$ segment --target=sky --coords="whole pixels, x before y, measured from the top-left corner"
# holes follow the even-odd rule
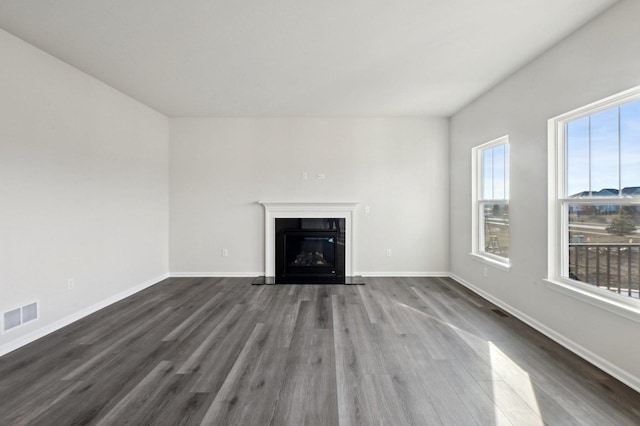
[[[640,100],[567,123],[567,196],[584,191],[591,191],[596,192],[605,188],[621,189],[627,187],[640,186]]]
[[[502,144],[482,152],[483,157],[482,162],[483,167],[482,182],[482,192],[481,199],[492,199],[497,200],[509,198],[509,144]]]

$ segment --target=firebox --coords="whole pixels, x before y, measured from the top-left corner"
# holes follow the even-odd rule
[[[345,283],[345,218],[275,218],[276,243],[275,258],[275,283],[313,284],[320,283]]]

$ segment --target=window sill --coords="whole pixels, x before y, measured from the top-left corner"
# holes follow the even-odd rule
[[[588,289],[584,289],[574,284],[566,283],[562,281],[549,279],[543,279],[547,284],[547,288],[558,292],[578,300],[589,304],[640,324],[640,306],[635,303],[627,303],[617,300],[605,294],[598,294],[598,292]],[[633,302],[631,299],[629,302]]]
[[[504,271],[510,271],[511,264],[507,261],[505,262],[490,258],[477,253],[469,253],[472,258],[473,259],[491,266]]]

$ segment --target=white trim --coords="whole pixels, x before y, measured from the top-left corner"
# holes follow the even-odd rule
[[[512,315],[538,331],[572,352],[614,377],[638,392],[640,392],[640,378],[619,367],[587,349],[572,340],[550,328],[506,303],[467,281],[456,275],[451,272],[450,277],[456,281]]]
[[[377,271],[375,272],[357,272],[353,275],[367,277],[450,277],[450,272],[426,271],[413,272],[409,271]]]
[[[602,204],[637,205],[639,200],[620,197],[594,197],[587,199],[570,199],[566,193],[567,174],[566,165],[566,124],[572,121],[593,115],[609,109],[619,107],[627,103],[640,100],[640,86],[639,86],[552,118],[548,120],[547,128],[548,132],[548,219],[547,279],[550,288],[617,314],[622,314],[626,318],[637,315],[636,300],[630,301],[631,308],[623,311],[617,307],[627,305],[618,300],[627,296],[602,294],[603,290],[596,287],[565,278],[564,274],[568,275],[569,266],[568,251],[568,222],[568,204]],[[605,308],[604,304],[612,304],[610,309]],[[573,291],[568,290],[571,286]]]
[[[265,209],[265,276],[270,277],[275,276],[275,218],[324,218],[329,217],[344,218],[346,230],[345,239],[345,276],[353,276],[352,272],[355,268],[354,261],[355,257],[354,255],[356,248],[354,243],[355,239],[354,212],[359,202],[267,202],[259,201],[258,203],[263,205]]]
[[[571,121],[586,117],[626,103],[632,102],[640,99],[640,86],[635,87],[618,93],[565,113],[552,118],[551,120],[564,122]]]
[[[510,146],[509,135],[505,135],[472,148],[472,171],[471,175],[472,179],[471,187],[472,193],[472,216],[471,254],[485,261],[489,264],[504,269],[508,270],[510,263],[510,259],[493,255],[484,251],[485,242],[480,223],[482,213],[480,207],[482,203],[503,203],[509,205],[509,195],[507,188],[511,189],[509,174],[505,183],[505,191],[506,199],[480,199],[481,193],[481,186],[483,183],[483,171],[480,166],[483,152],[501,145],[506,145],[508,148],[508,156],[507,160],[509,164],[508,170],[511,174],[510,157]]]
[[[367,271],[361,272],[357,271],[353,272],[353,276],[372,277],[449,277],[451,273],[443,271]],[[243,278],[254,278],[263,275],[263,272],[171,272],[170,277],[176,278],[199,277],[226,278],[230,277]]]
[[[548,258],[547,267],[547,278],[551,279],[560,275],[557,271],[561,271],[561,260],[558,254],[561,250],[561,236],[560,205],[558,198],[564,178],[560,179],[559,172],[559,164],[564,164],[564,152],[559,149],[560,139],[564,140],[562,125],[554,119],[549,119],[548,124],[548,208],[548,245],[547,254]]]
[[[587,205],[603,205],[612,204],[625,206],[628,205],[640,205],[640,199],[637,197],[630,197],[603,197],[581,198],[559,198],[559,201],[564,204]]]
[[[481,254],[475,253],[469,253],[473,260],[481,262],[504,271],[510,271],[511,265],[508,261],[504,262]]]
[[[635,322],[640,324],[640,304],[637,300],[623,296],[620,296],[613,292],[595,287],[591,285],[577,282],[568,283],[561,281],[545,279],[546,287],[552,290],[556,291],[573,298]],[[596,289],[601,291],[596,293]]]
[[[160,276],[133,287],[65,317],[48,325],[0,346],[0,356],[4,355],[58,330],[102,309],[158,283],[167,278],[169,278],[169,274],[164,274]]]
[[[178,278],[179,277],[214,277],[218,278],[233,277],[243,278],[250,277],[257,277],[263,275],[263,272],[171,272],[169,276]]]
[[[507,134],[502,136],[481,144],[471,149],[478,151],[476,152],[478,152],[493,148],[503,144],[508,144],[509,142],[509,135]]]

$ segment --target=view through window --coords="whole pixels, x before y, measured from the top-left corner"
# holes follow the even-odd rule
[[[565,165],[565,193],[562,201],[564,221],[563,277],[613,291],[622,295],[638,298],[640,293],[640,202],[640,99],[565,122]]]
[[[478,162],[478,198],[476,204],[478,225],[478,229],[476,253],[503,263],[508,263],[510,243],[509,208],[509,148],[508,137],[503,137],[476,148],[476,158]]]

